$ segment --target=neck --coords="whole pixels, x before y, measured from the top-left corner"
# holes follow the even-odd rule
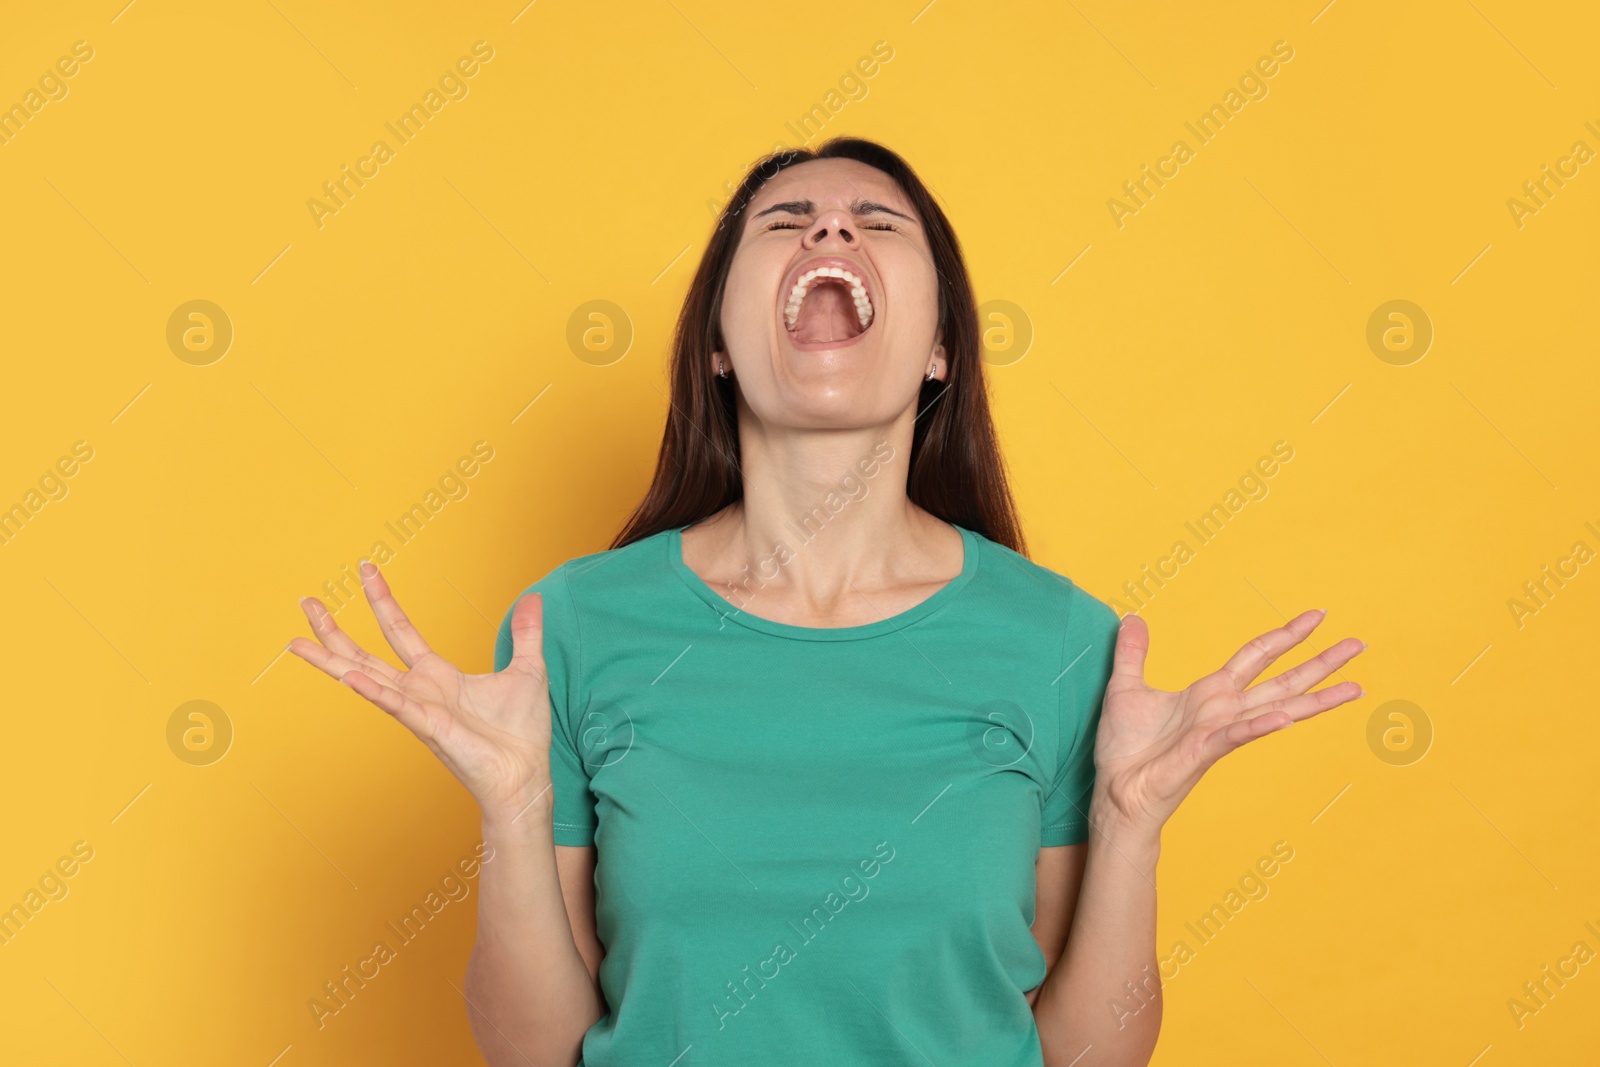
[[[780,587],[811,604],[830,604],[862,592],[927,579],[947,579],[960,567],[961,547],[950,526],[911,502],[906,493],[911,434],[909,424],[862,431],[788,431],[780,441],[758,433],[741,434],[741,465],[745,498],[699,524],[698,570],[714,583],[748,582],[750,574],[761,574],[761,588]]]

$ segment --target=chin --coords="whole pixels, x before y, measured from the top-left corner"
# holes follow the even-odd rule
[[[880,391],[887,385],[886,356],[878,331],[874,329],[843,340],[831,342],[798,342],[780,326],[774,347],[783,379],[818,391],[816,395],[839,395],[849,397]]]
[[[915,403],[914,395],[901,397],[889,369],[905,360],[888,358],[875,337],[839,347],[815,346],[809,349],[799,348],[780,338],[775,369],[780,410],[762,413],[762,417],[793,427],[816,429],[840,429],[880,425],[892,421],[906,403]]]

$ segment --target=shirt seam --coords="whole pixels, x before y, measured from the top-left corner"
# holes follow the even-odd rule
[[[572,621],[575,644],[574,655],[574,670],[567,680],[566,695],[568,706],[563,715],[564,728],[567,732],[569,743],[582,764],[583,760],[579,740],[571,734],[570,709],[582,695],[583,679],[583,649],[581,615],[571,580],[571,559],[561,566],[561,581]],[[552,828],[572,832],[591,841],[599,823],[596,812],[594,817],[583,823],[574,823],[552,819]],[[585,788],[592,795],[592,775],[584,764]]]
[[[569,703],[575,680],[580,686],[583,675],[583,645],[581,629],[581,618],[570,578],[570,561],[561,567],[562,583],[566,593],[566,599],[572,618],[576,643],[575,656],[575,671],[576,679],[569,679],[568,691]]]
[[[568,743],[582,760],[578,739],[572,734],[571,711],[580,697],[583,684],[583,649],[581,617],[570,579],[570,559],[560,567],[561,584],[564,590],[567,608],[572,620],[575,647],[573,651],[574,667],[567,680],[565,699],[567,706],[563,709],[562,720]]]
[[[1057,710],[1056,757],[1052,772],[1050,787],[1040,801],[1041,812],[1063,783],[1067,761],[1076,751],[1081,738],[1078,724],[1074,724],[1071,747],[1064,750],[1064,728],[1067,720],[1066,697],[1066,686],[1061,684],[1067,669],[1068,641],[1071,635],[1075,609],[1077,605],[1076,587],[1068,579],[1068,600],[1062,626],[1061,649],[1056,680],[1058,704]],[[1043,829],[1061,829],[1071,824],[1054,824]],[[1080,813],[1077,817],[1081,822],[1083,817]]]

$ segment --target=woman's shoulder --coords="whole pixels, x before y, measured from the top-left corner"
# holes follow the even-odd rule
[[[672,531],[667,529],[620,546],[572,557],[551,568],[519,594],[538,593],[572,600],[637,595],[653,580],[658,580],[668,574],[664,552],[665,541]]]
[[[606,620],[628,610],[638,610],[641,604],[652,602],[669,570],[664,566],[663,541],[669,530],[617,547],[573,557],[549,569],[515,595],[502,616],[496,643],[496,670],[502,669],[512,655],[511,623],[517,602],[531,594],[539,594],[543,605],[542,624],[547,645],[559,648],[576,644],[580,630],[586,639],[606,630]]]
[[[986,568],[989,586],[995,595],[1025,610],[1032,605],[1058,615],[1076,630],[1114,630],[1120,623],[1120,616],[1108,602],[1094,595],[1067,574],[1035,561],[1007,546],[973,531],[979,540]]]

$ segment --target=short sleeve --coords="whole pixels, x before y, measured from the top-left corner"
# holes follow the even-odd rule
[[[581,644],[578,613],[568,579],[567,564],[563,564],[524,590],[517,599],[537,592],[543,599],[544,656],[550,691],[551,721],[550,765],[553,800],[553,838],[556,845],[593,845],[596,816],[594,798],[590,790],[588,771],[581,757],[574,722],[581,700]],[[509,665],[513,654],[511,622],[516,602],[507,610],[498,631],[494,657],[494,671],[499,672]]]
[[[1088,816],[1095,778],[1094,749],[1105,690],[1110,679],[1120,619],[1111,607],[1073,585],[1056,685],[1058,689],[1058,756],[1053,786],[1042,802],[1041,847],[1083,843],[1089,839]]]

